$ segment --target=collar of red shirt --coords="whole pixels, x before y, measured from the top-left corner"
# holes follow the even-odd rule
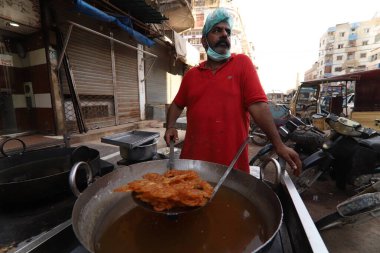
[[[210,70],[209,68],[205,68],[207,67],[205,66],[207,61],[207,60],[199,64],[198,69],[201,70]],[[229,62],[233,60],[233,58],[237,55],[234,53],[232,53],[230,57],[223,65],[228,63]]]

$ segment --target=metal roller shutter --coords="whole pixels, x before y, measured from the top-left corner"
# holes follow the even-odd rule
[[[82,112],[85,123],[88,129],[94,129],[111,126],[115,125],[114,87],[112,76],[111,48],[110,41],[97,35],[74,27],[70,36],[66,51],[74,79],[76,92],[79,97]],[[73,105],[69,99],[65,99],[65,112],[67,125],[69,129],[75,131],[75,121]],[[61,68],[61,75],[63,83],[63,91],[65,95],[70,94],[67,84],[67,80],[63,74],[63,68]],[[84,21],[83,25],[88,27],[94,29],[93,23]],[[67,35],[67,27],[63,27],[64,35]]]
[[[112,69],[110,49],[110,41],[106,39],[82,30],[76,29],[74,27],[67,48],[67,52],[74,76],[75,80],[76,89],[79,95],[113,95]]]
[[[116,81],[117,111],[118,119],[120,124],[131,122],[135,122],[140,120],[139,95],[138,78],[137,51],[115,43],[114,46],[115,56]],[[125,36],[115,36],[115,38],[133,46],[137,47],[136,42],[132,41]]]
[[[154,106],[157,105],[163,105],[167,103],[167,83],[167,74],[170,70],[170,57],[169,50],[167,47],[158,43],[151,48],[146,48],[146,52],[147,51],[154,54],[158,56],[158,57],[148,75],[146,81],[146,103]],[[146,72],[153,60],[148,58],[145,62]]]

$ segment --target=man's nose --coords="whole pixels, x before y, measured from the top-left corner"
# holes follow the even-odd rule
[[[228,33],[227,29],[222,29],[221,35],[224,36],[228,37],[229,33]]]

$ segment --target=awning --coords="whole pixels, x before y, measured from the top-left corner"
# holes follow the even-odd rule
[[[145,0],[110,0],[110,2],[119,8],[127,11],[130,15],[139,20],[145,23],[151,23],[160,24],[164,21],[169,19],[168,18],[164,16],[158,11],[153,8],[146,3]]]
[[[348,81],[354,81],[359,80],[362,78],[375,78],[379,76],[380,74],[380,69],[376,69],[374,70],[362,71],[354,72],[332,77],[319,79],[302,82],[302,84],[311,85],[321,83],[335,82]]]
[[[200,60],[200,55],[199,51],[184,38],[179,34],[173,31],[174,35],[174,41],[177,57],[178,58],[182,61],[188,65],[193,66],[195,66],[199,64]]]
[[[155,42],[133,29],[131,20],[127,17],[117,17],[107,14],[104,12],[90,5],[84,1],[80,0],[75,0],[75,3],[78,11],[94,18],[101,21],[109,23],[113,23],[117,25],[132,36],[135,40],[142,44],[147,46],[150,47],[155,44]]]

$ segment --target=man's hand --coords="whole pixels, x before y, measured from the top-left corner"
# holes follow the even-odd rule
[[[168,127],[170,128],[167,128],[165,132],[164,139],[168,147],[170,145],[170,141],[171,139],[174,140],[174,144],[179,138],[178,137],[178,133],[177,129],[173,127]]]
[[[302,163],[297,152],[283,144],[278,148],[275,149],[276,153],[288,163],[292,169],[295,176],[299,176],[301,172],[302,168]]]

